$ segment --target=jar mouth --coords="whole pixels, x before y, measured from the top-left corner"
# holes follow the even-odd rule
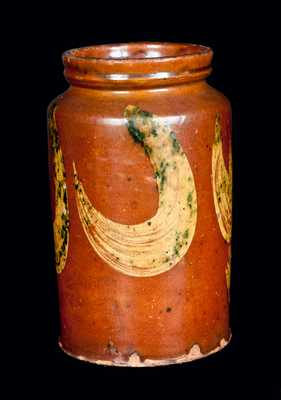
[[[137,43],[114,44],[110,44],[91,46],[73,49],[69,50],[64,53],[64,56],[73,57],[74,59],[87,60],[118,60],[122,61],[127,60],[151,60],[162,58],[170,58],[186,56],[198,55],[207,53],[211,50],[205,46],[195,44],[179,43],[173,43],[165,42],[167,43],[155,42],[135,42]]]
[[[64,73],[67,80],[74,85],[83,86],[112,86],[112,84],[122,86],[157,86],[165,80],[165,84],[171,84],[182,81],[189,81],[202,79],[209,75],[211,71],[210,66],[213,54],[212,50],[208,47],[196,44],[163,42],[134,42],[132,43],[108,44],[83,47],[69,50],[63,53]]]

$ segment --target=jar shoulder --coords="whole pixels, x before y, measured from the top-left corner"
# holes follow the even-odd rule
[[[231,113],[231,103],[225,95],[205,82],[199,85],[184,85],[181,87],[169,87],[164,90],[136,91],[119,91],[99,90],[71,87],[49,103],[48,110],[52,109],[56,104],[57,108],[57,114],[62,118],[67,118],[70,116],[73,121],[82,119],[86,122],[88,118],[92,121],[93,117],[97,116],[100,118],[118,118],[123,117],[123,110],[129,105],[136,105],[143,109],[160,116],[185,115],[195,115],[200,113],[227,112]]]
[[[204,93],[208,100],[213,105],[214,105],[222,107],[231,111],[231,103],[227,96],[225,95],[217,89],[207,83],[206,84]]]

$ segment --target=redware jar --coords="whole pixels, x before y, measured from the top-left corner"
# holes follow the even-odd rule
[[[71,86],[51,103],[48,112],[51,196],[61,323],[59,344],[65,352],[77,358],[100,364],[122,366],[155,366],[191,361],[222,349],[230,341],[229,316],[229,298],[232,189],[231,184],[231,110],[229,102],[222,94],[208,85],[205,80],[211,71],[212,50],[201,45],[170,43],[130,43],[124,44],[95,46],[70,50],[63,54],[64,74]]]

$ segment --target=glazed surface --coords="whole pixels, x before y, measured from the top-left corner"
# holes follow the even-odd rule
[[[89,241],[96,252],[106,263],[121,272],[133,276],[153,276],[168,270],[178,263],[187,251],[193,237],[196,225],[197,208],[196,191],[192,171],[180,144],[175,135],[165,124],[158,122],[157,116],[131,105],[125,108],[124,114],[127,121],[126,125],[134,141],[141,144],[153,167],[155,179],[159,195],[158,209],[155,215],[151,218],[139,224],[121,224],[104,217],[92,204],[87,195],[83,186],[78,177],[75,164],[73,163],[76,194],[76,199],[81,222]]]
[[[230,338],[228,285],[230,256],[230,235],[229,220],[231,213],[220,222],[214,193],[213,166],[215,156],[220,155],[221,174],[231,180],[231,108],[228,100],[203,80],[183,84],[141,89],[105,89],[72,86],[51,105],[56,104],[55,118],[64,164],[69,213],[69,237],[67,257],[64,267],[58,275],[61,324],[60,342],[66,352],[83,359],[127,362],[132,354],[136,354],[142,360],[157,360],[174,359],[190,352],[195,344],[203,355],[217,348],[222,340],[227,342]],[[135,141],[127,128],[131,110],[130,105],[150,114],[152,119],[160,124],[159,133],[164,125],[169,135],[172,131],[188,164],[184,163],[187,178],[192,175],[192,206],[196,211],[189,225],[188,202],[189,187],[184,188],[185,202],[188,215],[183,213],[177,225],[182,236],[188,228],[188,245],[183,243],[183,251],[175,255],[171,268],[161,269],[164,264],[161,251],[169,247],[166,240],[160,241],[157,263],[158,274],[136,274],[117,268],[120,255],[114,253],[115,261],[109,262],[99,251],[94,229],[95,221],[90,206],[108,222],[113,222],[108,228],[124,226],[134,227],[141,226],[145,233],[152,232],[153,220],[158,214],[162,197],[166,192],[161,193],[161,177],[154,173],[159,169],[161,161],[173,162],[166,153],[157,165],[139,142]],[[153,257],[146,253],[134,264],[146,271],[152,271]],[[84,211],[91,219],[93,244],[87,235],[87,228],[81,220]],[[218,114],[220,127],[220,154],[216,147],[217,118]],[[168,257],[172,257],[176,241],[176,228],[173,229],[174,240]],[[52,207],[54,216],[56,208],[55,192],[52,188]],[[137,129],[145,134],[142,123],[137,119]],[[170,194],[168,198],[174,211],[177,206]],[[121,255],[124,265],[128,266],[125,250]],[[54,167],[50,162],[50,176],[55,179]],[[161,230],[165,231],[165,217],[161,221]],[[83,203],[83,195],[90,203],[89,207]],[[147,144],[153,149],[153,144],[148,140]],[[224,203],[228,200],[225,194]]]

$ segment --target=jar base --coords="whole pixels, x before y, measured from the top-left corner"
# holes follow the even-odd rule
[[[98,365],[120,367],[154,367],[185,363],[193,361],[199,359],[204,358],[217,352],[221,350],[230,343],[232,335],[230,334],[229,338],[226,340],[223,338],[218,346],[209,352],[205,354],[201,352],[199,345],[195,344],[190,350],[189,352],[180,356],[171,358],[163,359],[146,359],[142,360],[136,352],[131,355],[128,360],[124,360],[120,358],[120,356],[113,360],[106,360],[92,359],[74,354],[65,349],[60,341],[58,342],[59,346],[63,352],[72,357],[77,359]]]

